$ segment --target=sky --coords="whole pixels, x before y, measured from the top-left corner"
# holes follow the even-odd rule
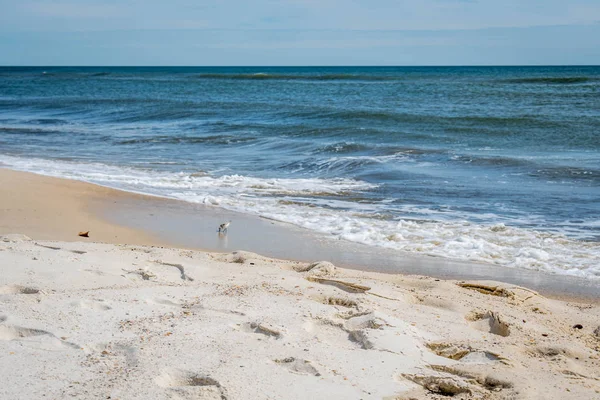
[[[600,0],[265,0],[0,0],[0,65],[290,65],[600,65]]]

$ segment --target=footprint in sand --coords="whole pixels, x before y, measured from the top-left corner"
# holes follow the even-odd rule
[[[179,271],[180,275],[180,279],[184,281],[194,281],[194,279],[185,273],[185,268],[182,264],[174,263],[159,261],[155,261],[156,264],[164,266],[173,267],[177,269]]]
[[[265,323],[252,322],[244,325],[246,331],[264,335],[268,337],[273,337],[277,339],[281,338],[282,336],[281,330],[270,325]]]
[[[460,398],[477,399],[510,399],[515,398],[514,384],[500,375],[494,373],[490,374],[474,374],[467,371],[456,368],[445,366],[429,365],[433,372],[426,374],[402,374],[402,377],[411,381],[423,387],[427,392],[437,394],[448,397],[461,396]],[[494,393],[498,394],[499,392],[503,392],[496,397],[490,395]]]
[[[367,314],[354,316],[346,320],[345,324],[345,328],[350,331],[365,329],[380,329],[384,327],[389,325],[382,315],[378,315],[376,312],[372,312]]]
[[[409,302],[416,304],[448,311],[457,311],[461,308],[455,303],[451,301],[436,297],[426,295],[424,296],[413,295],[408,298]]]
[[[139,364],[139,350],[137,347],[133,346],[126,342],[101,342],[88,344],[84,347],[85,353],[100,355],[104,357],[118,357],[124,360],[127,367],[132,368]]]
[[[508,324],[502,320],[501,316],[497,313],[492,311],[488,311],[482,314],[476,312],[472,313],[466,317],[466,319],[472,321],[472,327],[478,330],[485,332],[491,333],[498,336],[507,337],[510,335],[510,328]]]
[[[111,309],[113,308],[109,306],[105,300],[101,299],[85,299],[78,302],[73,303],[79,307],[85,309],[90,309],[102,311],[106,311]]]
[[[347,298],[332,296],[325,296],[321,297],[315,298],[315,300],[323,304],[336,306],[340,306],[348,308],[354,308],[359,309],[359,304],[355,301],[351,299]]]
[[[475,349],[468,345],[455,344],[449,343],[429,343],[425,345],[434,353],[439,356],[453,360],[460,361],[461,363],[476,364],[484,364],[493,363],[499,361],[506,363],[506,359],[497,354],[488,351]]]
[[[155,379],[155,383],[159,386],[170,390],[172,398],[189,399],[215,399],[226,400],[227,398],[225,390],[219,382],[211,377],[206,375],[202,375],[194,372],[180,369],[171,368],[163,370],[162,374]]]
[[[4,285],[0,286],[0,294],[36,294],[40,292],[40,290],[35,288],[18,285]]]
[[[456,284],[463,288],[476,291],[480,293],[493,296],[504,297],[524,302],[534,297],[539,296],[537,292],[526,288],[504,284],[496,282],[490,282],[481,281],[477,282],[460,282]]]
[[[386,327],[390,326],[383,316],[375,312],[372,312],[367,314],[354,316],[346,320],[343,327],[348,333],[349,340],[359,345],[362,349],[369,350],[377,347],[373,341],[377,335],[373,335],[373,332],[381,331]]]
[[[321,376],[321,373],[312,365],[310,361],[302,359],[297,359],[293,357],[288,357],[288,358],[272,360],[277,364],[285,368],[291,372],[299,374],[306,375]]]
[[[578,349],[574,347],[562,345],[552,345],[548,346],[539,346],[530,351],[530,354],[536,357],[540,357],[546,359],[549,366],[572,379],[588,379],[598,381],[598,377],[589,375],[590,366],[589,363],[594,363],[595,358],[590,356],[587,349]]]
[[[174,307],[182,307],[182,304],[178,303],[178,302],[167,299],[161,298],[153,298],[151,299],[146,299],[146,303],[149,304],[153,304],[164,305]]]
[[[576,359],[583,358],[583,354],[580,354],[578,351],[565,346],[557,345],[553,345],[549,346],[538,346],[531,352],[535,355],[548,359],[563,358],[567,358]]]
[[[80,349],[80,347],[76,344],[60,339],[50,332],[44,330],[7,325],[0,325],[0,340],[10,341],[15,340],[22,340],[30,338],[34,338],[43,345],[45,341],[52,348],[46,348],[49,350],[56,348],[65,347]]]
[[[303,325],[304,330],[312,335],[320,341],[338,345],[345,342],[352,347],[358,347],[366,350],[373,349],[374,345],[369,337],[368,327],[371,322],[362,321],[360,322],[362,315],[359,317],[349,317],[349,320],[355,320],[347,326],[342,322],[326,318],[317,318],[311,321],[306,321]]]
[[[132,270],[122,269],[126,273],[123,276],[131,280],[138,280],[153,281],[157,279],[157,275],[153,271],[148,268],[139,268],[136,270]]]
[[[403,377],[421,386],[429,392],[431,393],[449,397],[453,397],[461,394],[470,395],[472,394],[471,385],[465,380],[459,377],[451,376],[436,375],[402,374]]]

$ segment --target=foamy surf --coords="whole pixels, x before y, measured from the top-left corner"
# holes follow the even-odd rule
[[[600,247],[598,243],[579,240],[560,234],[504,225],[489,217],[490,224],[480,224],[467,221],[457,214],[453,220],[438,220],[434,212],[417,221],[402,215],[388,215],[387,201],[362,203],[348,199],[360,197],[362,191],[376,189],[376,184],[350,179],[297,178],[269,179],[239,175],[216,176],[209,173],[169,172],[101,164],[13,157],[1,155],[0,163],[14,169],[58,177],[85,181],[124,190],[178,199],[265,217],[293,224],[328,236],[368,245],[388,248],[415,254],[496,264],[512,268],[521,268],[589,278],[600,278]]]

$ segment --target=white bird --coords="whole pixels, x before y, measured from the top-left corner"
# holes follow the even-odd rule
[[[231,220],[228,221],[228,222],[220,224],[219,229],[218,227],[218,232],[221,233],[227,233],[228,228],[231,222]]]

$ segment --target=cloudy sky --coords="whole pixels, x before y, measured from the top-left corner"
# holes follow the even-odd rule
[[[244,0],[0,0],[0,65],[455,65],[600,64],[600,0],[594,0]]]

